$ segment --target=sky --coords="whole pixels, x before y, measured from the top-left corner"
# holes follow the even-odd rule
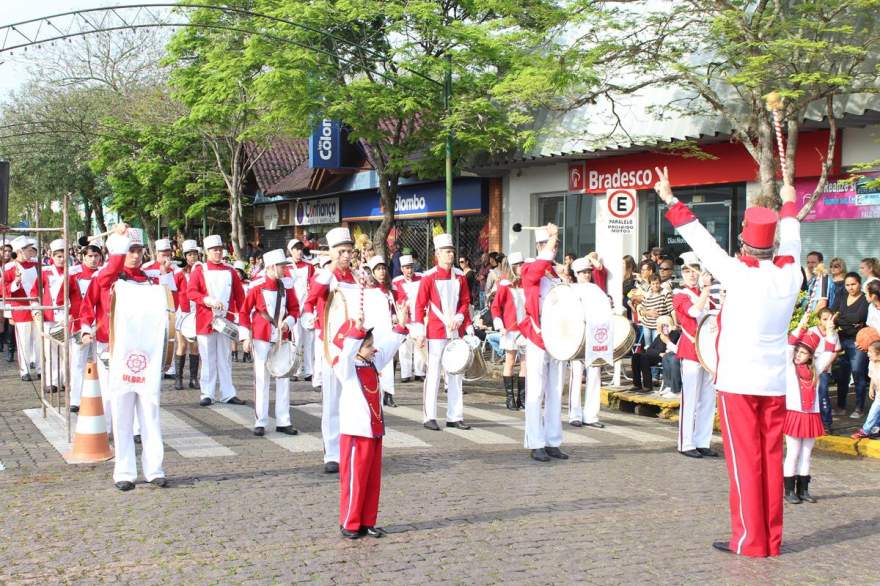
[[[75,10],[138,3],[134,0],[129,2],[121,1],[97,0],[0,0],[0,26]],[[28,72],[27,65],[19,59],[9,60],[8,56],[0,55],[0,84],[0,101],[5,101],[11,91],[20,87],[27,80]],[[5,35],[5,30],[0,34]]]

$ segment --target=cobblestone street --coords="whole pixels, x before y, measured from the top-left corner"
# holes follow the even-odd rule
[[[793,583],[841,584],[872,583],[877,567],[868,553],[880,528],[878,462],[815,455],[813,492],[820,502],[786,507],[784,555],[774,560],[737,559],[711,550],[711,541],[728,536],[727,487],[723,460],[682,458],[674,450],[676,428],[659,420],[602,411],[606,430],[565,428],[564,448],[572,459],[542,464],[531,461],[522,446],[522,415],[505,411],[498,396],[474,388],[465,396],[466,418],[474,430],[431,432],[420,427],[420,388],[405,384],[398,391],[399,409],[389,409],[379,523],[391,532],[385,540],[342,541],[338,532],[338,476],[322,473],[319,395],[304,383],[295,383],[294,423],[301,433],[292,439],[269,430],[263,439],[251,435],[251,407],[197,407],[197,391],[173,391],[168,380],[162,397],[168,489],[141,484],[131,493],[117,492],[111,481],[112,464],[69,466],[24,411],[39,407],[30,384],[20,382],[4,362],[0,419],[0,498],[4,537],[0,545],[0,583],[160,583],[213,584],[318,582],[323,583],[393,582],[401,585],[430,582],[551,584],[582,582],[601,584],[632,583],[750,584]],[[253,393],[247,367],[234,365],[239,395],[252,403]]]

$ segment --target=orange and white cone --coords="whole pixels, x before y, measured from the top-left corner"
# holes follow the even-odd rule
[[[72,450],[65,458],[68,463],[92,463],[110,460],[114,455],[110,447],[97,371],[96,362],[87,362],[83,383],[80,406],[76,424]]]

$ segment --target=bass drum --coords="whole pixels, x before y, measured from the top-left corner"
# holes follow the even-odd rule
[[[624,315],[613,315],[611,320],[613,333],[613,338],[614,348],[613,357],[615,361],[621,360],[626,354],[630,352],[636,340],[636,332],[631,322]]]
[[[718,358],[717,351],[717,340],[719,331],[718,320],[718,312],[710,312],[701,319],[698,325],[694,343],[698,359],[703,368],[713,376],[717,369]]]
[[[586,323],[582,302],[576,290],[567,284],[562,283],[552,287],[545,298],[541,310],[541,332],[546,350],[553,358],[562,361],[582,359],[585,353]]]
[[[469,344],[464,340],[459,338],[448,342],[443,351],[441,358],[441,364],[446,373],[450,375],[456,375],[465,373],[470,367],[473,361],[473,350]]]
[[[196,318],[195,311],[187,313],[182,313],[178,314],[176,322],[176,329],[187,341],[192,343],[196,341]]]

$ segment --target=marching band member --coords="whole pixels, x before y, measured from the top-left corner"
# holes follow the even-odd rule
[[[19,236],[11,242],[14,251],[17,255],[16,259],[7,264],[4,274],[8,303],[13,307],[12,316],[15,330],[20,376],[22,381],[32,381],[31,369],[34,369],[36,378],[39,378],[41,369],[40,334],[34,330],[33,315],[30,309],[32,302],[19,300],[21,298],[36,297],[36,283],[38,276],[37,263],[33,260],[36,255],[36,240],[25,236]]]
[[[77,288],[79,291],[81,302],[79,310],[74,319],[74,333],[82,332],[82,306],[88,302],[89,297],[88,293],[95,275],[103,261],[103,252],[100,246],[93,244],[89,244],[83,248],[81,270],[74,275]],[[70,410],[75,413],[79,411],[85,368],[90,357],[97,362],[97,354],[94,340],[88,344],[84,345],[73,340],[71,351],[71,387]],[[75,315],[71,311],[71,316]]]
[[[239,276],[231,266],[223,262],[223,243],[220,235],[210,235],[205,237],[203,244],[207,255],[207,261],[196,266],[192,269],[187,292],[189,301],[195,304],[198,346],[202,364],[199,383],[201,394],[200,406],[209,406],[214,402],[215,387],[219,384],[221,402],[238,405],[243,405],[244,401],[237,397],[231,374],[231,344],[223,334],[214,330],[212,323],[215,317],[224,317],[231,321],[234,312],[240,312],[244,305],[244,290]]]
[[[299,307],[303,307],[307,297],[309,284],[315,272],[315,266],[303,260],[304,250],[304,245],[299,239],[292,239],[287,243],[287,248],[291,261],[287,269],[287,276],[293,279],[293,285]],[[314,373],[315,357],[314,331],[303,327],[301,321],[298,321],[295,328],[294,337],[298,348],[302,348],[303,358],[295,376],[305,381],[311,381]]]
[[[714,418],[716,398],[712,376],[702,366],[697,355],[695,343],[699,321],[710,309],[711,278],[701,272],[700,260],[694,252],[682,253],[682,288],[674,292],[672,301],[677,321],[681,327],[682,335],[677,347],[677,354],[681,362],[682,391],[680,401],[678,452],[691,458],[718,457],[718,453],[710,447]]]
[[[176,289],[176,306],[179,324],[184,317],[192,312],[192,308],[188,294],[188,288],[193,269],[199,262],[199,248],[196,240],[184,240],[182,244],[182,251],[185,261],[184,267],[174,273]],[[197,341],[188,341],[178,329],[176,335],[175,358],[175,369],[176,375],[175,390],[183,390],[184,367],[186,362],[187,354],[189,355],[189,389],[199,389],[199,357]]]
[[[163,468],[164,448],[160,425],[159,397],[161,384],[161,364],[155,377],[138,378],[137,384],[150,387],[134,389],[131,377],[127,378],[124,372],[114,373],[113,362],[123,360],[111,353],[111,372],[108,385],[113,415],[112,420],[115,454],[113,480],[118,490],[127,491],[135,488],[134,482],[137,477],[136,456],[133,428],[135,416],[138,420],[142,442],[142,468],[146,481],[161,488],[167,485]],[[161,265],[159,278],[148,277],[141,268],[144,246],[142,232],[123,223],[115,226],[106,243],[110,255],[106,266],[94,276],[95,285],[88,287],[100,299],[99,307],[109,309],[95,314],[95,307],[88,303],[84,304],[82,314],[82,344],[91,344],[93,330],[100,343],[102,337],[106,342],[110,324],[110,293],[117,281],[142,285],[160,284],[170,288],[173,281],[170,258]],[[138,367],[140,373],[147,371],[151,365],[149,361],[157,359],[155,354],[151,357],[139,356],[148,363]],[[88,324],[97,324],[94,330]]]
[[[716,549],[753,557],[775,556],[779,554],[782,538],[783,497],[782,440],[785,411],[788,324],[802,283],[800,265],[800,226],[796,216],[796,193],[793,185],[785,184],[780,191],[782,206],[779,216],[772,210],[760,207],[746,208],[741,236],[741,257],[730,258],[688,208],[674,198],[666,170],[656,169],[659,179],[654,189],[669,207],[666,217],[712,273],[726,288],[725,302],[719,319],[718,360],[715,385],[718,390],[720,416],[730,483],[731,540],[713,543]],[[773,257],[777,224],[779,234],[778,257]]]
[[[157,239],[154,244],[156,252],[156,259],[144,264],[141,268],[150,278],[157,278],[161,274],[160,267],[167,261],[171,262],[171,270],[175,275],[182,270],[174,264],[171,243],[169,239]],[[177,287],[177,279],[176,276],[171,286],[172,296],[177,308],[178,302],[179,291]],[[176,378],[176,361],[172,361],[171,365],[164,375],[164,378]]]
[[[437,234],[433,240],[437,265],[425,273],[420,283],[415,305],[415,322],[409,327],[416,332],[417,347],[422,347],[427,337],[428,351],[427,373],[423,394],[424,409],[423,424],[425,428],[435,431],[441,430],[436,420],[438,394],[440,381],[442,355],[449,341],[465,334],[473,335],[473,327],[470,322],[469,308],[470,296],[467,282],[461,270],[454,267],[455,251],[451,234]],[[471,427],[463,422],[462,374],[452,375],[445,373],[447,389],[447,404],[446,427],[467,430]],[[427,327],[421,323],[427,315]]]
[[[56,239],[50,242],[49,249],[51,257],[50,264],[41,271],[42,287],[42,305],[63,307],[65,303],[64,296],[64,272],[67,259],[65,253],[65,240]],[[65,366],[61,358],[61,347],[51,342],[49,334],[59,321],[64,321],[64,310],[43,310],[43,339],[42,350],[47,359],[48,372],[43,373],[43,382],[49,393],[57,392],[67,381],[63,379]],[[69,267],[68,272],[69,317],[68,330],[72,333],[75,328],[74,318],[79,315],[81,303],[80,291],[76,283],[75,274],[80,271],[79,267]]]
[[[255,377],[255,419],[254,435],[263,436],[268,420],[271,377],[267,365],[267,360],[274,343],[282,337],[290,340],[299,314],[299,307],[292,281],[284,276],[289,262],[282,249],[276,249],[263,254],[264,276],[252,282],[247,295],[245,305],[240,317],[243,337],[243,350],[248,353],[252,352]],[[295,436],[299,432],[291,425],[289,391],[289,378],[276,378],[275,410],[276,432]]]
[[[324,367],[324,357],[323,340],[321,324],[317,319],[314,325],[313,335],[311,336],[313,340],[313,359],[314,361],[312,381],[312,387],[315,392],[320,392],[322,388],[322,375]],[[329,254],[323,254],[315,258],[315,271],[309,281],[308,292],[315,286],[315,280],[319,273],[324,272],[331,261]],[[316,315],[323,316],[324,306],[324,300],[319,298],[315,308]],[[303,325],[303,320],[300,320],[299,324]],[[308,330],[304,325],[304,329]]]
[[[415,303],[418,292],[422,274],[415,272],[413,257],[409,255],[400,255],[399,260],[402,274],[393,279],[392,286],[396,303],[405,303],[411,308],[407,324],[415,320]],[[401,346],[399,352],[399,358],[401,374],[401,382],[406,383],[414,380],[422,382],[425,378],[425,358],[423,353],[416,348],[411,334]]]
[[[603,327],[606,331],[604,348],[586,347],[584,360],[573,360],[570,365],[571,373],[569,388],[569,424],[575,427],[587,426],[597,428],[605,428],[604,424],[599,422],[601,381],[601,366],[588,366],[593,364],[595,358],[603,358],[609,364],[613,364],[613,352],[611,326],[612,307],[607,294],[596,284],[592,281],[596,268],[590,257],[575,259],[571,266],[577,280],[574,286],[581,300],[586,315],[588,328]],[[582,403],[581,383],[586,373],[585,391]],[[587,341],[593,340],[588,331]]]
[[[339,360],[333,369],[340,382],[341,392],[339,410],[341,439],[340,504],[339,524],[342,536],[350,540],[366,535],[377,539],[387,534],[384,530],[376,526],[381,484],[382,438],[385,433],[384,416],[379,391],[379,372],[393,361],[395,354],[407,335],[405,324],[409,307],[400,303],[396,308],[397,326],[387,331],[364,330],[364,316],[362,312],[356,321],[350,323]]]
[[[342,289],[358,289],[362,286],[356,281],[350,267],[353,244],[348,228],[340,227],[330,230],[326,235],[331,261],[326,270],[316,273],[305,304],[303,318],[304,326],[311,329],[318,328],[322,354],[325,335],[335,337],[338,333],[326,331],[323,321],[323,309],[330,292]],[[322,436],[324,444],[324,472],[336,474],[339,470],[340,439],[339,422],[339,408],[340,386],[333,369],[334,365],[324,360],[322,376]]]
[[[525,395],[526,365],[524,360],[520,361],[519,377],[513,377],[513,370],[518,356],[522,353],[517,341],[519,337],[519,325],[525,317],[525,296],[521,281],[521,271],[523,263],[523,255],[515,251],[502,261],[500,278],[490,309],[493,320],[493,328],[501,333],[500,347],[505,353],[505,360],[502,377],[506,395],[506,408],[510,410],[524,409]]]
[[[235,260],[230,264],[240,279],[245,296],[245,300],[252,285],[251,279],[246,271],[247,265],[243,260]],[[233,362],[238,362],[238,342],[233,340],[231,343],[231,356]],[[262,262],[262,258],[260,258],[260,267],[258,271],[254,273],[253,280],[258,280],[265,276],[265,269]],[[252,355],[250,351],[243,350],[241,360],[242,363],[252,362]],[[239,326],[240,313],[233,313],[233,321]]]
[[[562,439],[561,414],[561,399],[563,383],[564,363],[555,359],[546,351],[541,333],[540,314],[544,297],[559,280],[554,267],[558,244],[558,228],[551,223],[544,228],[535,231],[537,258],[524,264],[521,273],[526,302],[525,307],[526,318],[520,325],[520,332],[527,338],[526,357],[527,370],[526,379],[525,432],[524,447],[531,450],[531,458],[545,463],[552,458],[568,459],[568,455],[560,450]],[[543,421],[541,412],[543,402]]]
[[[393,328],[395,302],[387,285],[387,266],[382,255],[374,255],[366,263],[372,274],[372,279],[364,289],[364,327],[384,334]],[[380,384],[383,394],[383,405],[389,407],[398,407],[394,401],[394,364],[392,359],[384,368],[380,369]]]

